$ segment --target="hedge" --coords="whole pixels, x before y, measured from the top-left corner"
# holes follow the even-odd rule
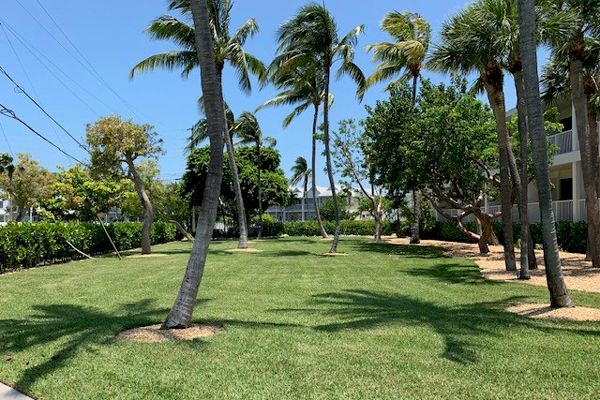
[[[587,238],[587,222],[558,222],[556,225],[557,237],[559,246],[563,251],[586,254]],[[429,239],[462,242],[469,242],[468,238],[459,230],[457,224],[452,221],[437,221],[431,229],[426,229],[421,232],[422,239]],[[534,243],[539,244],[543,244],[543,237],[540,223],[530,224],[530,229]],[[499,221],[493,221],[493,228],[500,242],[503,243],[502,226]],[[520,239],[520,223],[514,223],[513,228],[515,244]],[[469,222],[464,225],[469,230],[476,231],[476,227],[474,222]]]
[[[67,240],[82,251],[89,254],[99,254],[112,251],[112,247],[100,225],[95,223],[60,223],[42,222],[33,224],[25,223],[11,223],[0,228],[0,273],[19,268],[29,268],[39,265],[66,261],[82,257],[67,244]],[[126,250],[140,246],[141,240],[141,223],[131,222],[117,222],[107,225],[107,229],[119,250]],[[177,230],[173,224],[161,222],[155,222],[152,229],[151,238],[153,244],[163,243],[175,240],[177,236]]]
[[[318,221],[314,220],[309,221],[292,221],[283,223],[283,233],[292,236],[320,236],[321,233]],[[375,229],[375,220],[341,220],[341,235],[363,235],[370,236],[374,235]],[[382,235],[390,235],[392,232],[392,224],[388,221],[382,221]],[[335,222],[331,221],[323,221],[325,229],[328,233],[333,233],[335,229]]]

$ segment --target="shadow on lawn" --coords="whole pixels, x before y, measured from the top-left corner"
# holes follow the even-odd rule
[[[554,325],[550,322],[536,321],[516,316],[503,310],[508,306],[528,297],[522,296],[515,296],[500,301],[469,304],[452,307],[446,307],[402,295],[355,289],[338,292],[325,293],[313,296],[311,303],[316,304],[317,308],[275,310],[281,312],[308,312],[335,318],[336,322],[317,325],[312,328],[318,331],[333,332],[368,329],[394,324],[429,326],[432,330],[443,338],[445,347],[442,357],[461,364],[475,363],[479,361],[477,351],[482,342],[478,338],[483,337],[490,339],[501,337],[508,329],[527,328],[539,330],[543,333],[551,333],[559,331],[566,331],[583,335],[600,336],[600,332],[596,330],[574,329]]]
[[[444,249],[433,246],[409,245],[382,243],[371,241],[360,240],[362,241],[350,241],[348,242],[354,250],[362,252],[376,252],[391,255],[397,255],[416,258],[425,258],[429,259],[436,258],[448,258],[444,254]]]
[[[496,286],[505,284],[502,282],[490,280],[483,277],[478,267],[470,265],[455,263],[449,263],[440,263],[432,266],[414,267],[410,269],[402,270],[403,273],[411,276],[428,278],[442,282],[456,284],[481,284],[485,285]]]

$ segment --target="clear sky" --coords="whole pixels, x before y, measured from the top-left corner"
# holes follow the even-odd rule
[[[199,72],[193,73],[188,80],[182,80],[178,72],[159,71],[136,76],[134,80],[127,78],[130,68],[148,55],[176,48],[172,43],[151,40],[143,31],[152,19],[167,12],[167,0],[108,0],[84,3],[73,0],[3,0],[0,34],[0,64],[78,139],[84,140],[86,124],[111,113],[153,124],[164,142],[165,155],[160,158],[161,177],[170,180],[181,176],[185,164],[184,147],[189,129],[199,117],[196,101],[200,94]],[[366,31],[358,46],[356,61],[368,75],[374,67],[369,54],[364,51],[365,45],[389,39],[379,28],[380,19],[390,10],[406,10],[418,12],[432,24],[435,43],[442,22],[465,5],[467,0],[329,0],[325,3],[335,17],[342,35],[359,24],[365,24]],[[273,58],[275,47],[275,33],[279,25],[291,17],[305,0],[237,0],[234,5],[231,25],[233,30],[253,16],[260,26],[260,34],[247,41],[247,50],[267,63]],[[284,130],[280,124],[288,109],[280,108],[261,111],[258,115],[264,134],[276,137],[282,157],[282,166],[287,174],[297,156],[309,158],[311,116],[308,112]],[[69,165],[73,162],[12,120],[0,115],[0,151],[31,153],[33,157],[50,170],[56,170],[57,165]],[[85,159],[85,153],[73,141],[57,128],[5,79],[0,76],[0,101],[41,132],[76,157]],[[344,78],[331,86],[337,99],[331,112],[334,129],[338,120],[365,116],[364,106],[386,96],[382,86],[371,88],[361,105],[355,98],[355,87],[349,79]],[[249,97],[238,90],[234,75],[227,68],[224,78],[224,96],[236,114],[246,110],[252,110],[275,94],[273,87],[260,90],[257,86]],[[41,3],[79,51],[75,50],[42,8]],[[317,174],[319,184],[324,185],[323,162],[319,162]],[[513,90],[507,89],[507,108],[515,105]],[[439,81],[447,77],[425,73],[430,78]]]

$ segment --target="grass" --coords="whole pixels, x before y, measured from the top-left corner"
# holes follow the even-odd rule
[[[70,263],[0,276],[0,379],[41,399],[338,399],[358,398],[421,399],[594,399],[600,394],[600,324],[530,320],[504,312],[506,306],[522,302],[547,302],[546,289],[525,285],[493,282],[482,279],[474,264],[466,260],[445,258],[439,249],[375,244],[365,239],[344,239],[340,247],[348,257],[322,257],[330,243],[314,239],[292,238],[254,243],[262,252],[251,255],[223,251],[235,247],[234,241],[213,244],[196,311],[197,321],[225,324],[226,332],[211,338],[189,342],[150,344],[122,342],[114,337],[121,330],[162,321],[176,294],[191,245],[178,242],[154,247],[169,257],[118,260],[108,258]],[[580,305],[600,307],[600,294],[573,293],[574,299]]]

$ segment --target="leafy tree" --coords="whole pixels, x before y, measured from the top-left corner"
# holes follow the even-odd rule
[[[230,33],[231,10],[234,4],[229,0],[208,0],[207,3],[214,50],[214,55],[217,77],[222,97],[222,73],[227,62],[236,72],[239,79],[238,84],[243,91],[249,93],[251,89],[250,74],[259,76],[264,73],[265,67],[261,61],[245,50],[244,46],[248,38],[254,36],[259,30],[257,23],[253,18],[248,20],[234,32]],[[196,48],[193,26],[172,16],[161,16],[152,22],[148,29],[149,34],[155,39],[164,40],[171,40],[181,46],[181,50],[162,53],[151,56],[137,64],[130,73],[132,78],[136,72],[152,71],[156,68],[165,68],[171,70],[177,68],[182,69],[182,77],[185,78],[200,64],[195,54]],[[227,148],[228,159],[231,165],[233,183],[237,197],[237,206],[240,214],[239,225],[240,236],[238,248],[247,248],[247,231],[245,217],[245,206],[243,202],[236,165],[233,155],[234,151],[233,143],[230,135],[223,135]],[[169,8],[174,11],[179,11],[188,19],[191,15],[190,0],[171,0]],[[223,110],[226,114],[226,124],[230,129],[232,121],[228,121],[227,110]]]
[[[239,170],[243,199],[249,213],[248,220],[253,216],[260,216],[260,208],[265,209],[274,204],[281,205],[286,205],[290,198],[287,180],[283,171],[280,167],[280,155],[276,149],[267,147],[262,149],[260,165],[261,175],[261,203],[258,196],[258,183],[256,179],[259,167],[255,148],[250,146],[241,146],[236,149],[235,157]],[[191,206],[202,206],[202,200],[204,192],[204,183],[210,160],[208,147],[201,147],[194,150],[188,157],[186,171],[182,180],[182,196],[189,200]],[[230,164],[223,164],[224,177],[221,187],[221,201],[224,205],[224,209],[226,213],[234,210],[235,196],[231,183],[227,178],[231,176]]]
[[[338,131],[334,133],[333,157],[335,166],[342,177],[348,179],[359,187],[362,193],[371,205],[369,210],[375,221],[375,227],[374,238],[377,243],[381,241],[382,220],[384,211],[383,206],[384,199],[383,186],[375,184],[377,177],[371,158],[373,151],[371,147],[371,139],[365,133],[363,129],[364,122],[360,122],[360,129],[353,119],[340,121]]]
[[[548,170],[547,146],[540,95],[537,56],[535,1],[531,0],[519,0],[519,17],[521,54],[523,62],[524,88],[526,101],[528,123],[530,131],[532,148],[532,157],[534,162],[542,222],[542,229],[544,241],[544,252],[545,268],[548,287],[552,307],[568,307],[573,305],[563,278],[551,198],[551,187]]]
[[[335,221],[336,219],[335,205],[333,200],[334,199],[330,198],[323,203],[320,208],[321,215],[324,221]],[[343,200],[342,203],[342,207],[340,207],[340,211],[339,216],[341,220],[350,220],[355,219],[356,215],[348,211],[346,204]]]
[[[443,25],[441,33],[441,42],[436,45],[430,57],[428,65],[432,69],[443,72],[478,73],[479,77],[479,87],[483,87],[486,93],[495,118],[498,141],[499,165],[501,189],[500,196],[502,207],[502,223],[503,227],[505,263],[507,271],[516,271],[516,265],[513,241],[512,214],[512,192],[510,176],[510,164],[509,155],[510,149],[506,115],[503,62],[506,48],[499,40],[504,39],[494,30],[493,25],[481,20],[480,14],[478,9],[479,3],[469,5]]]
[[[378,63],[375,71],[367,79],[367,86],[394,78],[400,74],[400,78],[387,85],[388,89],[408,80],[412,80],[412,99],[413,107],[416,102],[418,83],[431,40],[431,28],[429,23],[418,14],[414,13],[393,11],[386,15],[381,24],[381,29],[393,37],[394,43],[384,42],[375,44],[367,47],[367,51],[373,51],[373,60]],[[415,244],[420,242],[419,228],[420,214],[418,193],[413,190],[413,223],[411,227],[411,243]]]
[[[151,125],[137,125],[130,120],[124,121],[118,116],[114,115],[100,119],[87,127],[87,142],[90,148],[92,168],[93,172],[99,175],[111,176],[131,179],[135,186],[135,190],[144,209],[144,219],[142,227],[142,254],[151,254],[151,227],[154,215],[153,206],[144,186],[143,177],[138,173],[139,162],[145,159],[154,159],[162,152],[161,148],[162,140],[158,139],[157,135]]]
[[[307,160],[303,157],[299,156],[295,161],[295,164],[291,167],[292,175],[290,179],[290,185],[297,185],[302,182],[303,184],[303,195],[301,200],[302,204],[302,220],[305,220],[305,202],[307,194],[308,186],[308,181],[312,174],[312,170],[308,166]]]
[[[218,73],[216,66],[214,41],[211,32],[209,10],[206,0],[189,0],[190,8],[194,23],[195,48],[201,72],[201,82],[204,107],[207,119],[207,127],[210,143],[210,160],[204,187],[202,206],[197,223],[196,236],[181,286],[171,310],[162,326],[163,329],[184,328],[188,327],[191,323],[198,292],[203,275],[206,258],[216,219],[223,172],[223,134],[228,131],[224,112],[225,108]]]
[[[278,33],[279,51],[282,57],[281,69],[295,70],[302,65],[310,65],[316,58],[318,62],[314,67],[320,67],[323,73],[323,99],[329,100],[331,71],[334,63],[339,60],[340,64],[337,75],[348,75],[358,84],[358,94],[364,92],[365,78],[361,70],[354,62],[354,48],[360,35],[364,30],[363,26],[359,25],[346,35],[340,38],[337,30],[337,26],[333,18],[325,7],[316,3],[312,3],[302,7],[293,18],[281,26]],[[323,140],[325,149],[327,170],[337,216],[335,233],[330,252],[335,254],[338,245],[340,232],[339,210],[330,150],[329,111],[330,105],[329,101],[324,101],[323,118],[324,133]]]
[[[18,160],[16,164],[12,165],[12,158],[8,159],[6,157],[2,160],[4,165],[2,168],[8,173],[0,175],[0,189],[7,192],[11,197],[11,207],[10,214],[12,214],[12,208],[13,204],[18,207],[18,212],[14,219],[21,222],[26,216],[30,208],[36,207],[48,197],[48,188],[53,180],[53,175],[36,161],[32,159],[30,154],[22,153],[17,153]]]

